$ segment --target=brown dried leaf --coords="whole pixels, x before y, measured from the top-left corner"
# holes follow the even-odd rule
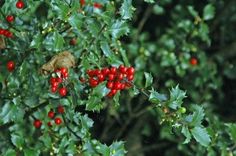
[[[3,49],[7,48],[6,47],[5,41],[3,37],[0,36],[0,50]]]
[[[56,69],[64,67],[68,69],[74,67],[75,67],[75,58],[70,52],[66,51],[62,52],[52,57],[50,61],[43,65],[40,69],[40,73],[43,74],[48,74],[52,72]]]

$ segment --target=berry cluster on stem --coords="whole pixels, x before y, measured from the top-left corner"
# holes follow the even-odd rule
[[[132,82],[134,78],[135,70],[133,67],[125,67],[124,65],[120,65],[117,69],[117,67],[104,68],[100,70],[98,69],[91,70],[87,70],[87,73],[89,77],[89,85],[92,87],[96,87],[100,83],[104,81],[107,81],[106,86],[110,90],[107,96],[110,97],[114,96],[119,90],[122,90],[131,87]]]

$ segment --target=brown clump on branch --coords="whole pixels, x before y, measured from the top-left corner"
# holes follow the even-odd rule
[[[43,74],[48,74],[54,71],[55,70],[63,67],[68,69],[71,68],[75,67],[75,58],[70,52],[66,51],[62,52],[52,57],[50,61],[43,65],[40,69],[40,73]]]
[[[0,50],[3,49],[7,48],[6,47],[5,41],[3,37],[0,36]]]

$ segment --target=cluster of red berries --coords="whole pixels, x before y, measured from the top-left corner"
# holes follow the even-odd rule
[[[62,97],[67,95],[67,88],[63,86],[63,83],[68,77],[68,72],[67,68],[62,67],[62,68],[55,70],[55,74],[51,74],[54,76],[50,78],[51,91],[52,93],[56,93],[57,90],[59,91],[59,93]],[[61,86],[60,88],[59,87],[61,83],[62,84],[62,88]],[[60,89],[58,90],[58,89],[59,88]]]
[[[120,65],[118,68],[114,67],[106,68],[100,69],[102,70],[97,69],[93,70],[87,70],[87,73],[89,77],[89,84],[91,87],[95,87],[100,83],[104,81],[107,81],[106,86],[111,91],[106,95],[109,97],[115,96],[114,95],[118,92],[116,91],[122,90],[128,88],[132,86],[132,82],[131,82],[134,78],[135,69],[132,67],[125,67],[124,65]]]
[[[12,32],[8,31],[10,30],[0,28],[0,35],[2,35],[8,38],[12,38],[13,36]]]
[[[102,4],[95,2],[93,5],[94,8],[101,9],[102,8]],[[86,3],[85,0],[80,0],[80,5],[83,7],[85,4]]]
[[[52,108],[48,113],[48,116],[49,118],[54,120],[54,122],[56,125],[60,125],[62,123],[62,119],[60,117],[56,117],[56,114],[59,113],[59,114],[63,114],[65,111],[63,106],[60,105],[57,107],[57,113],[55,112],[54,112]],[[35,119],[33,124],[35,128],[40,128],[42,125],[42,121],[38,119]],[[47,124],[49,127],[52,127],[52,122],[49,121]]]

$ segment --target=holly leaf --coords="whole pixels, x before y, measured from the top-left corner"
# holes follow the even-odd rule
[[[203,19],[206,20],[210,20],[210,19],[214,18],[215,13],[215,9],[213,5],[211,4],[209,4],[205,6],[203,12]]]
[[[231,140],[234,140],[232,141],[236,142],[236,124],[233,124],[229,123],[231,124],[226,124],[228,133],[229,133]]]
[[[179,108],[183,102],[183,100],[186,96],[186,92],[181,90],[181,88],[180,90],[178,84],[176,87],[171,89],[170,94],[170,101],[168,105],[170,108],[175,109]]]
[[[194,109],[194,113],[192,114],[192,118],[191,125],[194,126],[200,126],[205,115],[204,112],[203,108],[197,105],[194,105],[193,108]]]
[[[129,34],[129,30],[128,26],[125,21],[122,21],[118,20],[116,21],[115,21],[113,25],[111,27],[109,31],[114,39],[117,39],[122,36],[127,34],[128,32]]]
[[[120,9],[120,12],[122,19],[128,20],[126,19],[131,19],[133,13],[135,9],[132,5],[132,0],[124,0],[124,3],[123,1],[122,5]]]
[[[211,141],[210,137],[206,129],[201,127],[194,127],[191,131],[192,134],[196,141],[198,142],[203,146],[207,147]]]
[[[158,104],[163,101],[167,100],[167,99],[166,95],[158,93],[158,92],[153,89],[149,91],[151,92],[149,93],[151,93],[149,97],[149,101],[153,103]]]
[[[186,144],[190,142],[191,138],[191,134],[187,126],[183,126],[181,132],[186,138],[183,144]]]
[[[145,80],[145,88],[150,87],[148,86],[152,85],[153,81],[153,78],[151,74],[146,72],[144,72],[146,82]]]

